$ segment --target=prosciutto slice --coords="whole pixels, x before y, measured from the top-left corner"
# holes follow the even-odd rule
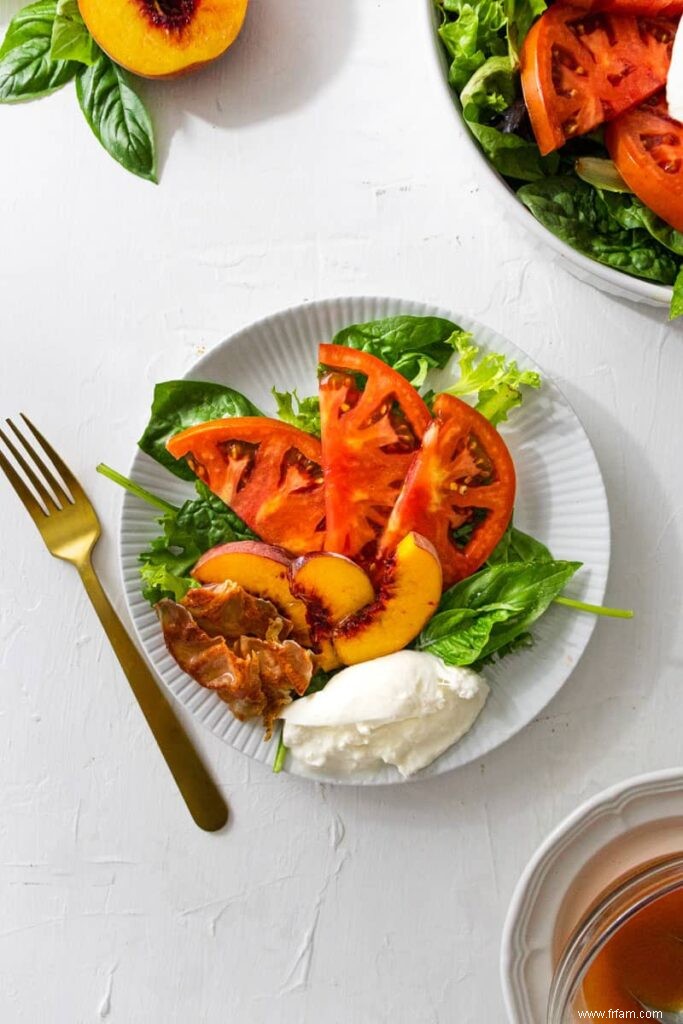
[[[267,610],[250,608],[248,622],[250,628],[264,632],[266,636],[230,635],[236,628],[233,611],[226,611],[227,604],[235,601],[234,594],[227,602],[221,603],[226,594],[216,595],[212,586],[213,593],[199,598],[200,589],[188,592],[183,605],[166,598],[156,605],[167,648],[180,667],[201,685],[213,690],[227,703],[235,717],[242,721],[259,717],[263,719],[266,740],[271,737],[273,725],[283,708],[292,702],[292,693],[303,694],[308,687],[313,673],[313,658],[311,653],[292,640],[273,639],[273,635],[287,629],[287,621],[276,615],[270,618]],[[228,632],[228,636],[215,632],[221,623]],[[215,631],[211,636],[205,626]],[[196,608],[199,621],[193,616]]]

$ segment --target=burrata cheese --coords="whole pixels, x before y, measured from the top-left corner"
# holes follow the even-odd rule
[[[425,767],[469,731],[485,704],[490,689],[483,677],[470,669],[450,666],[430,653],[405,650],[345,668],[333,677],[322,691],[296,701],[283,710],[284,729],[283,740],[292,757],[308,769],[327,774],[359,774],[375,770],[383,764],[394,765],[404,778]]]

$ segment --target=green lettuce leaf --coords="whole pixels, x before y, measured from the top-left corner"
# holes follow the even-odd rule
[[[522,387],[540,388],[541,376],[535,371],[519,369],[515,361],[507,362],[504,355],[497,353],[482,353],[478,346],[472,342],[470,335],[456,339],[456,348],[459,356],[460,378],[445,391],[457,397],[477,396],[477,409],[495,425],[505,421],[510,411],[522,402]]]
[[[290,392],[280,392],[273,386],[272,393],[276,401],[278,417],[285,422],[315,436],[320,437],[321,431],[319,400],[317,396],[313,396],[300,399],[295,388]]]

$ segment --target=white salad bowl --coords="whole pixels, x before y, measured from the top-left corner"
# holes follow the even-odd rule
[[[517,197],[514,191],[488,160],[462,118],[462,111],[457,97],[448,82],[448,60],[436,30],[438,26],[438,14],[433,0],[425,0],[427,28],[442,74],[444,104],[450,115],[455,108],[460,133],[477,166],[479,175],[484,182],[488,183],[491,192],[498,197],[514,220],[540,242],[551,249],[560,259],[561,264],[575,277],[615,297],[669,309],[673,292],[671,287],[637,278],[602,264],[584,255],[560,239],[538,221]]]
[[[609,564],[610,534],[606,496],[600,471],[591,445],[576,416],[557,386],[542,372],[542,390],[532,392],[501,429],[514,458],[517,476],[516,525],[545,542],[557,558],[582,561],[585,565],[569,585],[567,594],[595,604],[603,602]],[[526,369],[540,370],[528,356],[501,335],[463,314],[416,302],[372,297],[326,299],[288,309],[246,327],[213,348],[195,364],[186,377],[227,384],[250,397],[261,408],[274,415],[273,384],[281,391],[296,388],[302,397],[315,391],[318,342],[330,340],[344,326],[399,314],[447,317],[471,332],[483,351],[500,352]],[[595,616],[553,606],[534,625],[535,646],[487,667],[485,673],[492,692],[473,729],[415,778],[436,775],[479,759],[531,722],[564,684],[586,647],[595,626]],[[123,498],[120,541],[122,575],[128,607],[141,644],[166,686],[211,730],[242,753],[271,765],[277,743],[264,743],[261,722],[239,722],[215,692],[203,688],[181,670],[166,649],[156,614],[141,595],[137,556],[159,532],[158,511],[126,492]],[[191,484],[174,476],[144,453],[137,451],[128,476],[177,506],[195,494]],[[403,781],[397,770],[389,766],[362,776],[327,776],[293,764],[284,769],[322,781],[380,785]],[[447,367],[431,381],[434,387],[448,387],[458,375]]]

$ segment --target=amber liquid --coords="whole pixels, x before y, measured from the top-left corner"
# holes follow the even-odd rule
[[[637,914],[618,931],[600,952],[591,966],[583,982],[583,997],[588,1010],[623,1010],[640,1011],[641,1005],[633,996],[637,996],[647,1005],[656,1009],[674,1011],[683,1009],[683,890],[679,890],[661,898]]]

